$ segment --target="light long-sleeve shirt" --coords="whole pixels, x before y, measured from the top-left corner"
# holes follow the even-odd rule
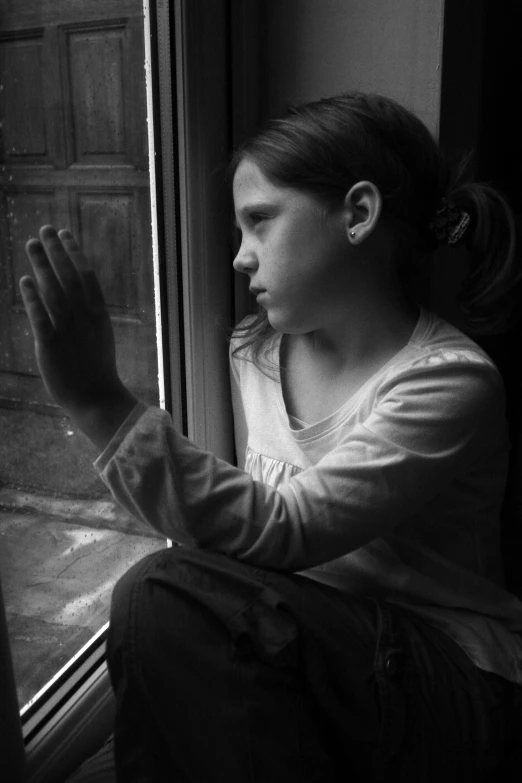
[[[468,338],[434,315],[423,310],[410,342],[335,413],[309,426],[291,419],[286,412],[279,375],[280,334],[273,341],[271,355],[274,371],[267,374],[245,359],[232,358],[232,391],[239,460],[243,470],[215,457],[177,432],[166,412],[138,405],[95,463],[107,485],[129,511],[179,543],[216,550],[258,566],[300,573],[355,595],[373,595],[418,614],[453,637],[478,666],[522,684],[522,602],[505,590],[500,549],[499,516],[507,468],[508,447],[502,381],[491,360]]]

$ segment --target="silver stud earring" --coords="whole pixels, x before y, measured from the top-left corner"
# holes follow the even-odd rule
[[[356,232],[354,231],[350,231],[350,238],[354,239],[356,236]]]

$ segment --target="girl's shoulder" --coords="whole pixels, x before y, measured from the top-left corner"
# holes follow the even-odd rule
[[[412,359],[425,362],[429,365],[436,362],[472,364],[479,364],[490,369],[493,374],[498,372],[492,358],[474,340],[448,321],[430,310],[422,309],[417,326],[408,344]]]
[[[486,411],[489,406],[499,410],[503,409],[505,396],[503,379],[491,357],[472,339],[457,328],[433,312],[423,310],[418,324],[407,347],[383,375],[376,397],[381,403],[398,398],[407,399],[422,408],[432,406],[462,413],[464,409]]]

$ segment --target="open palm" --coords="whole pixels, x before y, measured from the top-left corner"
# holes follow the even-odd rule
[[[21,293],[34,336],[37,363],[47,390],[59,405],[70,411],[98,405],[121,393],[122,386],[116,367],[114,335],[102,292],[93,270],[89,268],[81,250],[71,233],[65,229],[57,233],[52,226],[43,226],[39,231],[40,238],[28,240],[26,250],[35,277],[24,276],[20,282]]]

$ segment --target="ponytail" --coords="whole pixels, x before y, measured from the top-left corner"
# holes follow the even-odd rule
[[[465,319],[464,329],[474,336],[498,334],[509,330],[521,314],[516,309],[521,296],[522,268],[521,260],[517,253],[517,236],[519,232],[515,217],[508,203],[500,193],[488,184],[470,182],[455,186],[450,195],[450,200],[471,216],[470,224],[464,235],[463,241],[469,253],[469,272],[463,283],[458,299],[458,304]]]

